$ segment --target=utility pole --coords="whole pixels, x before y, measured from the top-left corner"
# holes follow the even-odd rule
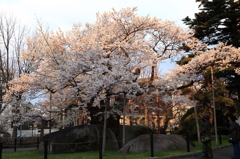
[[[124,91],[124,96],[123,111],[123,127],[122,132],[123,130],[122,134],[123,132],[122,145],[122,159],[125,159],[125,119],[126,115],[125,117],[126,105],[126,94]]]
[[[52,107],[52,92],[50,92],[50,100],[49,98],[50,102],[50,113],[49,126],[49,135],[51,132],[51,113],[52,109],[51,111]]]
[[[196,123],[197,129],[198,143],[199,146],[201,144],[200,139],[200,131],[198,117],[197,113],[196,104],[194,96],[194,93],[192,93],[194,105],[194,111]],[[194,87],[194,86],[193,85],[193,87]]]
[[[218,145],[218,139],[217,128],[216,113],[215,99],[214,84],[213,73],[213,69],[211,65],[211,72],[212,86],[212,93],[213,101],[212,105],[214,113],[214,123],[215,137],[216,145]]]

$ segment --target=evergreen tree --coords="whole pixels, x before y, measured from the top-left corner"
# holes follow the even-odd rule
[[[214,45],[222,42],[228,45],[232,45],[237,48],[240,46],[240,4],[240,0],[197,0],[195,1],[200,3],[199,7],[201,12],[195,14],[195,18],[191,19],[187,17],[183,19],[184,23],[194,30],[194,37],[200,39],[203,43],[207,43],[211,45]],[[233,67],[223,71],[218,71],[215,73],[215,77],[223,82],[228,92],[225,96],[234,100],[237,105],[238,105],[240,97],[240,76],[234,72],[234,67],[239,67],[239,63],[232,63]],[[183,58],[179,64],[184,64],[184,61],[189,61],[190,59]]]
[[[184,23],[194,30],[194,37],[195,37],[203,41],[203,42],[215,45],[221,42],[227,43],[228,45],[232,45],[236,47],[240,47],[240,11],[240,5],[239,1],[229,0],[196,0],[196,2],[200,2],[199,9],[200,7],[201,12],[197,13],[195,13],[195,17],[196,18],[192,19],[187,16],[187,17],[183,19]]]

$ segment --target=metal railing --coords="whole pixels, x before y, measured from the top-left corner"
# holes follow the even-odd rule
[[[14,140],[13,144],[6,144],[10,139],[5,139],[1,138],[0,145],[0,159],[2,158],[2,149],[7,147],[8,148],[13,148],[15,152],[18,149],[16,148],[29,147],[37,147],[38,150],[40,144],[39,139],[39,137],[32,138],[30,137],[26,137],[28,141],[31,140],[33,141],[31,142],[27,142],[29,143],[25,144],[23,139],[21,138],[15,138],[10,140]],[[67,143],[51,143],[47,140],[42,141],[44,153],[44,159],[46,159],[48,158],[48,154],[50,151],[50,147],[52,147],[56,144],[58,148],[61,145],[68,145],[68,147],[70,147],[74,145],[77,145],[72,148],[76,148],[76,146],[82,145],[92,144],[93,143],[97,145],[97,148],[99,152],[99,159],[102,159],[103,154],[102,153],[102,137],[100,136],[97,140],[86,142]],[[151,132],[149,139],[150,141],[150,146],[149,144],[150,150],[150,157],[154,157],[154,136]],[[183,136],[186,140],[186,148],[187,152],[190,152],[190,140],[189,135],[191,135],[187,132],[184,134],[182,134]],[[118,142],[123,142],[121,141],[111,140],[107,140],[107,142],[113,142],[117,143]],[[221,135],[219,135],[219,138],[221,138]],[[123,150],[122,153],[125,153]],[[146,138],[148,138],[147,136]],[[8,143],[10,143],[9,141]],[[220,140],[221,142],[221,139]],[[96,149],[95,150],[96,152]]]

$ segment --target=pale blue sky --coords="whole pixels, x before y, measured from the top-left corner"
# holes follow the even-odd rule
[[[198,4],[193,0],[0,0],[1,9],[8,12],[12,12],[18,16],[21,20],[23,22],[33,27],[36,23],[36,17],[41,18],[42,22],[50,26],[50,28],[54,30],[59,27],[65,30],[71,29],[72,23],[82,22],[83,24],[87,22],[92,23],[95,21],[95,16],[96,12],[110,11],[112,7],[118,10],[122,8],[129,7],[138,7],[139,11],[138,10],[139,15],[146,15],[155,16],[164,20],[168,20],[175,21],[179,26],[186,27],[180,20],[187,16],[193,17],[194,13],[198,12]]]
[[[163,20],[168,20],[175,21],[177,25],[187,28],[181,20],[187,16],[193,17],[194,13],[198,12],[198,4],[193,0],[0,0],[1,10],[10,13],[12,13],[18,17],[22,23],[33,29],[37,26],[36,17],[52,30],[56,30],[59,26],[63,30],[69,30],[72,28],[72,24],[80,22],[83,24],[87,23],[94,23],[96,13],[99,12],[110,11],[112,7],[118,10],[127,7],[138,7],[138,15],[150,15],[151,17],[155,16]],[[174,65],[167,62],[166,63],[162,63],[160,68],[165,72],[170,68],[173,68]]]
[[[153,18],[155,16],[163,20],[168,20],[175,21],[177,25],[186,28],[188,27],[183,24],[182,19],[187,16],[194,17],[194,13],[198,12],[198,3],[195,2],[195,0],[0,0],[1,10],[12,13],[18,17],[21,21],[23,23],[32,28],[36,27],[36,17],[42,21],[42,23],[49,27],[51,30],[55,30],[59,27],[63,30],[69,30],[72,28],[72,24],[80,22],[83,24],[87,23],[94,23],[96,13],[99,12],[110,11],[112,7],[118,10],[127,7],[138,7],[138,15],[149,15]],[[166,70],[173,67],[173,65],[166,64],[162,64],[162,69]]]

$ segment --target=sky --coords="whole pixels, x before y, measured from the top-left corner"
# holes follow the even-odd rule
[[[61,28],[64,31],[72,29],[72,23],[82,23],[83,25],[86,23],[94,23],[97,12],[101,13],[111,11],[112,8],[119,10],[122,8],[131,7],[138,7],[138,15],[144,16],[148,15],[151,17],[156,17],[163,20],[168,20],[176,22],[177,25],[187,29],[187,26],[183,24],[182,19],[188,16],[193,19],[195,13],[199,12],[198,7],[198,3],[195,2],[195,0],[0,0],[1,10],[5,12],[10,13],[17,16],[21,23],[24,24],[33,29],[37,27],[37,18],[47,27],[51,30],[57,30],[57,28]],[[161,69],[166,70],[173,67],[173,65],[163,64]]]

